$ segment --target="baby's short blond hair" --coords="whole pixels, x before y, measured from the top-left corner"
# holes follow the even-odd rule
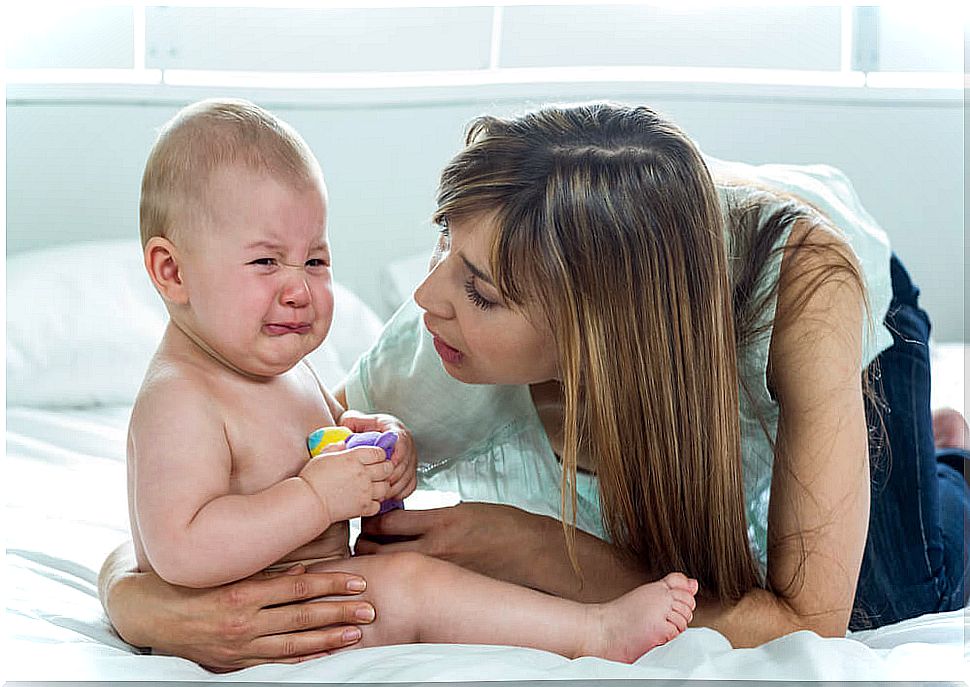
[[[149,155],[142,179],[140,207],[140,234],[143,247],[151,237],[160,236],[175,240],[182,224],[205,216],[208,179],[215,170],[232,165],[242,165],[252,170],[277,175],[300,187],[322,178],[318,162],[303,138],[290,126],[269,112],[246,100],[222,98],[204,100],[185,107],[163,126]]]

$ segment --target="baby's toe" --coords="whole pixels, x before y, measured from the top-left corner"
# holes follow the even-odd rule
[[[692,610],[696,607],[696,600],[694,594],[688,591],[681,589],[671,589],[670,593],[673,599],[687,606]]]
[[[693,594],[696,589],[697,581],[690,578],[679,572],[673,572],[664,577],[663,580],[667,587],[672,590],[678,589],[685,590]]]
[[[676,609],[672,608],[666,617],[667,622],[673,624],[677,629],[678,633],[679,633],[686,629],[688,622],[685,616],[680,613]]]
[[[687,624],[689,624],[693,617],[692,608],[687,605],[677,601],[674,601],[671,607],[671,611],[684,619],[685,623],[685,629]]]

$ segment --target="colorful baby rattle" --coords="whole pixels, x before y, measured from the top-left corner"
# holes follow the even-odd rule
[[[347,449],[363,446],[375,446],[384,450],[386,456],[386,460],[390,460],[398,438],[397,433],[390,431],[381,433],[374,431],[359,433],[354,433],[346,427],[333,426],[317,429],[308,436],[307,443],[310,454],[315,457],[321,454],[326,446],[344,441]],[[378,513],[384,513],[393,509],[404,508],[403,500],[397,499],[390,499],[382,502]]]

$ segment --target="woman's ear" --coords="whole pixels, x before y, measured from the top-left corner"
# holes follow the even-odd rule
[[[188,292],[183,281],[179,266],[179,257],[177,249],[168,239],[160,236],[156,236],[149,239],[144,248],[144,256],[145,266],[155,287],[164,300],[169,303],[183,305],[188,303]]]

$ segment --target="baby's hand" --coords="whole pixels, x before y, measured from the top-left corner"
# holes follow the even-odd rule
[[[368,415],[350,409],[341,415],[338,423],[356,433],[371,431],[383,432],[392,431],[399,435],[391,458],[394,468],[389,478],[390,487],[386,499],[403,499],[411,494],[416,489],[416,472],[417,458],[413,440],[410,432],[397,417],[386,414],[376,414]]]
[[[318,456],[311,458],[298,475],[307,482],[314,491],[325,509],[330,523],[357,517],[374,515],[379,511],[380,503],[387,495],[389,486],[388,479],[393,467],[386,459],[383,449],[364,446],[346,450],[343,442],[328,447]]]

